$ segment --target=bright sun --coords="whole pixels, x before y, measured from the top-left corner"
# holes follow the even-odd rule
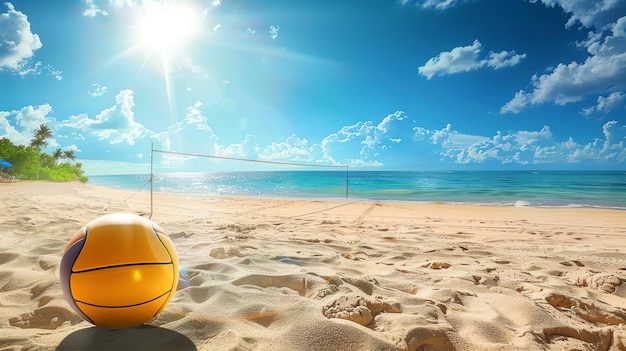
[[[190,8],[174,4],[154,3],[145,10],[137,21],[137,39],[140,46],[164,56],[174,55],[180,52],[192,39],[198,35],[199,25],[199,19],[197,13]]]
[[[172,90],[170,79],[170,72],[172,63],[176,62],[186,54],[185,50],[192,40],[199,36],[201,18],[197,9],[180,5],[175,2],[147,2],[142,9],[135,23],[135,48],[144,52],[145,58],[144,64],[151,58],[156,57],[160,63],[165,82],[165,87],[170,108],[172,108]]]

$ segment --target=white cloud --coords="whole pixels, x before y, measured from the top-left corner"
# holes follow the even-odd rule
[[[30,24],[26,15],[19,11],[18,12],[10,2],[4,3],[9,10],[5,13],[0,14],[0,71],[4,69],[19,72],[23,70],[29,58],[33,56],[35,51],[41,48],[42,44],[38,35],[31,32]]]
[[[617,121],[609,121],[603,125],[604,143],[601,153],[605,154],[607,158],[614,158],[623,163],[626,159],[626,125],[621,125],[621,127]]]
[[[195,104],[186,108],[186,115],[181,121],[174,124],[169,127],[165,136],[167,139],[168,150],[183,152],[213,155],[217,155],[219,147],[217,143],[218,138],[208,123],[208,119],[203,114],[199,107],[203,106],[200,102],[196,102]]]
[[[606,97],[602,96],[598,97],[596,105],[586,108],[582,112],[584,115],[589,116],[595,113],[607,113],[623,105],[626,100],[626,94],[623,92],[615,92]]]
[[[433,77],[472,71],[487,66],[496,69],[517,65],[522,59],[526,57],[526,54],[517,54],[513,51],[503,51],[499,53],[491,53],[485,58],[480,58],[482,44],[476,39],[472,45],[454,48],[450,51],[442,52],[430,59],[422,66],[418,68],[418,73],[429,79]]]
[[[157,148],[173,151],[259,160],[331,165],[350,163],[351,167],[385,167],[390,168],[451,167],[455,164],[517,165],[568,164],[614,166],[626,162],[626,125],[613,120],[605,123],[594,140],[578,141],[570,137],[564,140],[557,140],[549,125],[537,130],[512,131],[505,133],[496,131],[494,136],[466,134],[449,124],[439,130],[424,127],[401,111],[390,114],[377,121],[365,120],[346,126],[318,141],[311,141],[294,134],[282,140],[259,146],[256,136],[249,134],[239,143],[221,144],[202,111],[200,102],[188,107],[184,118],[158,134],[148,130],[134,119],[134,100],[132,90],[124,90],[117,94],[115,105],[103,110],[92,119],[86,114],[80,114],[58,123],[50,116],[52,109],[51,105],[27,106],[15,111],[0,111],[0,137],[7,137],[18,144],[28,144],[36,128],[42,123],[51,126],[59,140],[71,142],[87,156],[94,151],[103,159],[137,162],[138,154],[144,153],[150,140],[160,144]],[[208,170],[215,160],[179,155],[164,155],[157,161],[161,167],[183,170]],[[54,139],[50,146],[59,144]]]
[[[481,50],[481,43],[476,39],[472,45],[461,47],[457,47],[448,52],[440,52],[437,56],[430,59],[422,66],[418,68],[419,73],[425,76],[429,79],[436,75],[444,75],[471,71],[482,67],[482,64],[477,61]]]
[[[417,151],[426,151],[419,147],[420,138],[416,137],[415,131],[418,127],[415,120],[408,117],[401,110],[394,113],[387,115],[378,124],[371,121],[362,121],[350,126],[345,126],[335,133],[331,134],[322,140],[321,145],[326,159],[342,163],[347,160],[352,164],[356,162],[363,166],[373,166],[382,164],[382,160],[387,160],[391,165],[402,159],[406,160],[407,155],[415,157]],[[420,152],[419,157],[423,156]]]
[[[465,134],[452,129],[452,125],[448,124],[444,129],[426,132],[430,137],[432,144],[439,146],[438,152],[441,157],[453,160],[456,163],[470,163],[470,159],[473,162],[482,162],[487,159],[487,155],[493,152],[481,152],[477,150],[477,146],[487,142],[488,138],[480,136]],[[423,127],[418,134],[424,134]]]
[[[588,28],[594,27],[599,28],[611,23],[617,19],[616,15],[625,13],[626,7],[624,2],[619,0],[528,0],[533,3],[538,1],[542,2],[545,6],[552,7],[560,6],[570,17],[565,27],[572,27],[576,22]]]
[[[458,163],[479,163],[492,161],[498,164],[508,164],[512,163],[524,165],[529,164],[573,164],[590,163],[615,165],[617,162],[622,163],[626,161],[626,126],[620,125],[615,121],[606,122],[602,129],[603,138],[597,138],[585,144],[580,144],[571,138],[562,142],[555,139],[550,127],[544,126],[540,131],[520,131],[503,134],[499,132],[492,138],[483,140],[464,147],[442,149],[442,154]],[[441,144],[445,145],[448,141],[444,139]]]
[[[265,161],[333,164],[332,160],[326,159],[319,143],[310,145],[308,141],[295,135],[291,135],[283,141],[276,141],[263,147],[259,146],[255,135],[248,134],[241,142],[227,145],[219,143],[218,137],[214,132],[200,109],[202,104],[198,102],[192,106],[188,107],[186,116],[181,121],[170,126],[161,139],[161,144],[165,146],[165,150],[194,154]],[[218,162],[212,158],[209,162],[205,159],[191,156],[179,155],[165,155],[159,161],[162,166],[166,168],[205,170],[209,167],[229,167],[227,166],[206,166],[211,162]],[[238,170],[249,166],[239,164]]]
[[[519,64],[522,59],[526,58],[526,54],[517,55],[514,51],[502,51],[499,53],[490,53],[486,62],[486,65],[495,69],[498,69],[507,67],[511,67]]]
[[[455,6],[457,2],[456,0],[425,0],[421,5],[421,7],[426,9],[431,8],[437,9],[438,10],[442,10]]]
[[[23,132],[32,132],[42,124],[47,124],[55,120],[47,116],[52,111],[52,107],[48,104],[44,104],[35,107],[33,106],[27,106],[18,111],[14,111],[17,124]]]
[[[117,94],[115,105],[100,112],[94,119],[90,119],[88,115],[84,114],[73,116],[63,123],[63,126],[73,128],[85,132],[94,136],[99,140],[107,141],[110,144],[118,144],[133,145],[137,139],[152,135],[152,133],[139,123],[134,120],[134,99],[132,90],[124,90]]]
[[[522,165],[533,164],[580,164],[584,163],[611,164],[626,162],[626,126],[615,121],[606,122],[602,128],[602,138],[596,138],[586,143],[578,143],[572,138],[562,141],[556,140],[549,125],[537,130],[526,130],[503,133],[498,130],[494,136],[472,135],[455,130],[450,123],[441,129],[428,130],[401,112],[386,116],[379,124],[369,121],[359,122],[351,126],[347,126],[325,138],[322,143],[325,159],[343,160],[352,155],[359,155],[358,159],[350,159],[350,165],[373,166],[382,166],[393,167],[395,159],[402,159],[398,164],[406,164],[408,157],[414,157],[414,164],[444,165],[448,162],[459,164],[486,163],[495,165],[514,164]]]
[[[39,61],[30,65],[24,64],[22,68],[16,73],[23,77],[29,75],[40,75],[46,71],[48,76],[51,76],[60,81],[63,80],[62,71],[55,69],[52,65],[47,65],[43,66],[42,62]]]
[[[278,35],[280,28],[278,25],[271,25],[270,27],[270,31],[269,31],[271,39],[276,39]]]
[[[141,3],[141,1],[131,0],[109,0],[109,5],[114,8],[119,8],[128,7],[132,8],[139,7]]]
[[[18,144],[25,144],[25,142],[19,140],[23,137],[21,134],[11,123],[8,118],[11,114],[11,112],[4,111],[0,111],[0,138],[7,138]]]
[[[283,141],[281,142],[273,142],[264,148],[260,156],[263,159],[269,161],[289,161],[305,163],[306,162],[313,162],[317,161],[313,158],[311,147],[306,138],[299,138],[297,135],[293,134]]]
[[[98,15],[108,16],[107,15],[109,14],[107,12],[97,7],[97,6],[94,1],[95,0],[85,0],[85,1],[87,8],[83,10],[82,16],[94,17]]]
[[[24,63],[17,73],[22,77],[29,75],[40,75],[41,73],[41,68],[42,64],[41,62],[37,62],[33,65],[31,65],[27,66],[25,61]]]
[[[51,124],[55,123],[55,119],[49,116],[52,111],[52,107],[48,104],[44,104],[37,106],[26,106],[18,110],[6,111],[0,111],[0,138],[6,137],[14,143],[18,145],[29,145],[35,131],[41,124],[45,124],[51,127]],[[58,145],[55,139],[50,139],[48,145]],[[12,119],[14,122],[10,123]]]
[[[226,147],[220,146],[218,153],[220,156],[249,159],[255,160],[259,159],[260,146],[258,146],[256,137],[254,135],[248,134],[241,143],[233,144]]]
[[[56,69],[50,65],[46,65],[44,68],[48,73],[51,76],[60,81],[61,80],[63,79],[62,75],[62,71]]]
[[[92,90],[89,91],[89,95],[93,96],[91,97],[96,97],[104,95],[107,92],[108,88],[98,83],[93,83],[92,86]]]
[[[530,106],[552,102],[561,105],[583,100],[587,96],[626,90],[626,16],[619,19],[609,27],[610,35],[591,35],[589,40],[583,44],[590,55],[582,63],[574,62],[567,64],[561,63],[549,73],[544,74],[540,76],[534,75],[531,80],[533,89],[529,92],[522,90],[518,91],[511,100],[501,107],[500,113],[517,113]]]

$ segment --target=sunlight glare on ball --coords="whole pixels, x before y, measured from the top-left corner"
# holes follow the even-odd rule
[[[134,282],[135,281],[137,282],[141,281],[142,278],[141,273],[139,270],[134,270],[133,275]]]

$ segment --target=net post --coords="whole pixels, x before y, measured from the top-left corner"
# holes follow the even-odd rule
[[[149,218],[150,220],[153,214],[153,162],[154,146],[152,141],[151,143],[151,149],[150,170],[150,176],[149,180],[150,186],[150,214]]]

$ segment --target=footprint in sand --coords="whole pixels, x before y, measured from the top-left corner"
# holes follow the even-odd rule
[[[452,266],[451,265],[451,264],[444,262],[429,262],[424,264],[420,267],[427,268],[429,268],[435,270],[446,269]]]
[[[386,301],[381,297],[367,298],[357,295],[345,295],[338,298],[323,308],[323,314],[328,318],[337,318],[351,321],[361,325],[366,326],[371,323],[375,316],[383,312],[390,313],[401,313],[401,307],[399,303]]]
[[[582,287],[586,287],[603,292],[612,293],[616,291],[618,286],[621,284],[621,280],[617,277],[608,273],[604,273],[602,272],[596,273],[589,271],[578,271],[574,272],[569,272],[566,276],[573,285]]]
[[[52,330],[56,329],[67,321],[70,321],[72,325],[77,324],[83,320],[67,308],[56,306],[45,306],[35,310],[32,312],[23,314],[9,319],[9,325],[23,329],[30,328],[50,329]]]
[[[568,314],[574,313],[575,315],[584,320],[596,324],[600,324],[616,326],[626,324],[626,314],[622,310],[609,305],[602,305],[591,302],[586,302],[584,298],[577,298],[554,292],[545,295],[545,300],[551,305],[558,310]]]
[[[302,274],[277,275],[251,274],[246,276],[241,277],[231,282],[234,286],[250,285],[265,288],[271,287],[278,288],[288,288],[296,291],[303,296],[306,291],[308,278]]]
[[[212,257],[218,259],[223,259],[233,257],[244,257],[245,255],[241,253],[241,252],[238,248],[234,247],[216,247],[211,250],[209,254]]]
[[[366,253],[362,251],[357,251],[359,252],[352,253],[348,253],[342,254],[342,258],[343,257],[350,260],[360,261],[364,261],[369,259],[369,257]]]

